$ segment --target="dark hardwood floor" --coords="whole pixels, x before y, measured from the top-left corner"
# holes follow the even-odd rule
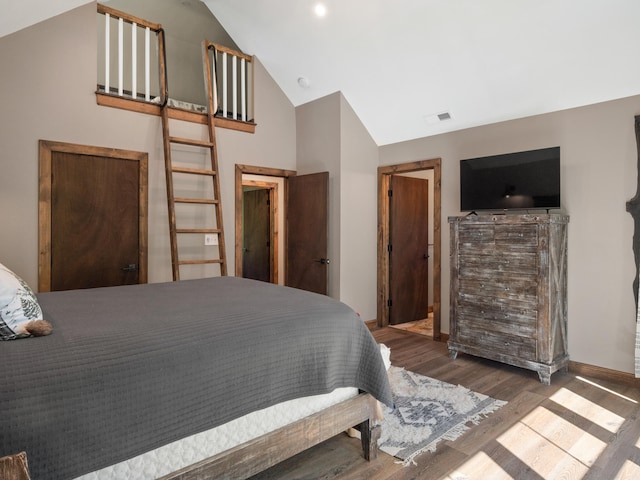
[[[303,479],[430,480],[512,479],[521,480],[559,479],[570,480],[640,479],[640,390],[631,384],[584,378],[571,373],[558,372],[552,375],[550,386],[541,385],[535,372],[461,354],[455,360],[449,359],[446,345],[415,334],[386,328],[372,332],[377,341],[390,347],[392,364],[447,382],[461,385],[509,403],[454,442],[444,441],[439,444],[435,453],[425,453],[416,459],[417,465],[406,467],[395,463],[394,458],[381,452],[376,460],[368,462],[363,459],[359,441],[344,434],[335,437],[254,477],[254,480],[276,479],[281,480]]]

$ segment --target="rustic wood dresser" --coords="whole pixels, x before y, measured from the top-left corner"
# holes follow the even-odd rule
[[[453,359],[461,352],[494,360],[536,371],[542,383],[550,385],[551,374],[561,369],[566,370],[569,360],[567,345],[567,233],[568,216],[556,214],[508,214],[504,215],[470,215],[462,217],[449,217],[451,268],[449,353]]]

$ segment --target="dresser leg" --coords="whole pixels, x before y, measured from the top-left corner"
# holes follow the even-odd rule
[[[547,372],[538,371],[539,379],[540,377],[540,382],[544,384],[545,385],[550,385],[550,383],[551,373]]]

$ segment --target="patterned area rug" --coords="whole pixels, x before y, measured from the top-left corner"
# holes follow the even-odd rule
[[[414,463],[414,457],[426,451],[435,452],[437,443],[443,440],[455,440],[470,428],[470,423],[477,424],[487,415],[494,412],[507,403],[469,390],[461,386],[457,386],[443,382],[396,367],[391,366],[388,371],[396,408],[392,410],[385,407],[385,417],[382,423],[382,434],[378,444],[381,450],[400,459],[405,466]]]

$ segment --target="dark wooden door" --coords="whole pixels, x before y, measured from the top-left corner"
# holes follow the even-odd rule
[[[243,239],[242,272],[243,277],[267,282],[271,281],[271,248],[270,207],[269,203],[270,193],[268,189],[261,188],[243,191]]]
[[[329,261],[327,257],[328,247],[328,207],[329,175],[327,171],[313,174],[289,177],[287,183],[286,208],[286,254],[285,267],[286,285],[326,295],[328,291],[328,273]]]
[[[131,284],[139,283],[139,220],[140,214],[139,195],[140,181],[139,162],[123,159],[71,153],[53,152],[51,166],[51,291]]]
[[[428,180],[396,175],[392,175],[390,179],[391,192],[390,201],[390,293],[389,324],[398,324],[428,318],[428,232],[428,201],[429,195]]]

